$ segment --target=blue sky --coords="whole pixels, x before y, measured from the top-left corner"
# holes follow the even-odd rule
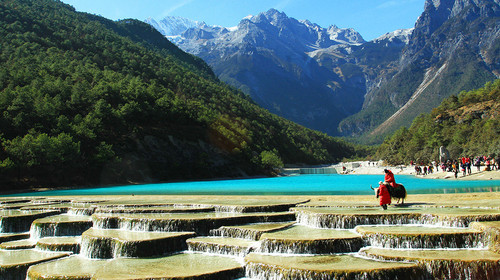
[[[133,18],[141,20],[151,17],[158,20],[168,15],[185,17],[194,20],[203,21],[210,25],[218,25],[226,27],[236,26],[241,19],[249,15],[255,15],[273,8],[286,13],[290,17],[298,19],[307,19],[324,27],[335,25],[341,28],[353,28],[363,36],[365,40],[370,40],[397,29],[413,27],[419,15],[423,12],[424,0],[62,0],[62,2],[72,5],[79,11],[87,12],[99,15],[115,20],[127,18]]]

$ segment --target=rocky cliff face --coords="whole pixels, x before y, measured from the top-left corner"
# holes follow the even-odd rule
[[[414,30],[409,40],[408,45],[401,53],[396,74],[367,93],[362,112],[343,121],[340,125],[341,132],[348,135],[359,134],[371,129],[371,136],[379,139],[403,125],[409,125],[413,118],[436,107],[445,98],[452,94],[457,94],[461,91],[481,87],[486,82],[500,77],[499,51],[500,47],[500,6],[498,0],[426,0],[425,10],[416,22]]]
[[[402,58],[403,65],[422,59],[423,66],[428,67],[433,63],[437,62],[440,58],[451,55],[457,47],[455,43],[462,45],[468,41],[473,40],[480,43],[474,50],[491,47],[492,46],[485,46],[483,41],[487,39],[489,45],[498,37],[498,28],[500,5],[498,0],[427,0],[425,4],[425,10],[415,24],[415,30],[407,48],[403,53]],[[437,55],[429,50],[437,50]]]

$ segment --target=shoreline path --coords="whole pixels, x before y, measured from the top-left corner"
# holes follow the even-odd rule
[[[414,175],[421,178],[434,179],[466,180],[500,180],[500,170],[484,171],[485,166],[481,166],[481,171],[477,171],[475,165],[472,169],[472,175],[463,176],[462,172],[458,172],[458,178],[455,178],[453,172],[443,172],[441,169],[430,174],[424,175],[415,175],[415,166],[385,166],[375,163],[375,167],[373,162],[362,161],[364,162],[349,163],[345,164],[347,166],[347,170],[349,174],[366,174],[375,175],[380,174],[382,179],[384,174],[384,169],[389,169],[396,175]],[[396,179],[397,182],[397,176]]]

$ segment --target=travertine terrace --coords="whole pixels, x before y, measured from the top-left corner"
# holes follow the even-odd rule
[[[498,279],[500,271],[500,192],[484,193],[437,195],[411,195],[404,206],[391,206],[386,212],[376,205],[377,200],[370,196],[187,196],[141,196],[39,197],[0,198],[0,278],[5,279],[218,279],[402,279],[430,279],[441,278],[468,279]]]

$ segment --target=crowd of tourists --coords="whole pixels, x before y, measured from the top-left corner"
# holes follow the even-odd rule
[[[488,156],[464,156],[458,159],[454,160],[448,160],[439,164],[433,161],[433,162],[429,164],[425,164],[415,165],[415,169],[416,175],[425,175],[433,173],[434,169],[438,172],[440,168],[444,172],[452,172],[455,174],[455,178],[457,178],[460,171],[464,176],[471,175],[473,166],[475,166],[479,173],[483,167],[485,171],[500,170],[500,153],[496,158],[492,155]],[[414,165],[413,161],[409,164]]]

